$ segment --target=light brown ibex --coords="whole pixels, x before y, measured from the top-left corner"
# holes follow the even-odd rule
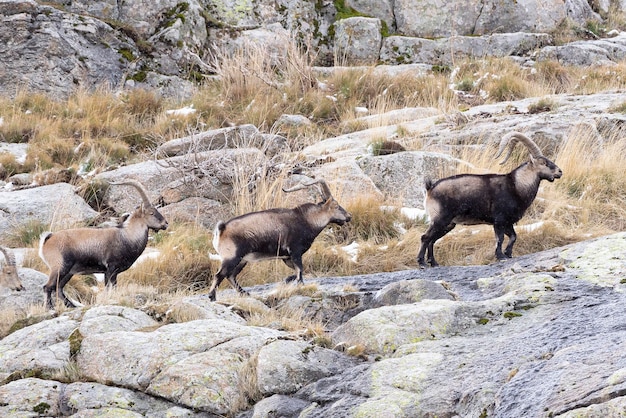
[[[0,271],[0,286],[5,286],[12,290],[20,291],[24,289],[18,274],[15,257],[12,251],[5,247],[0,246],[0,252],[4,253],[5,262]]]
[[[50,269],[49,281],[43,286],[48,307],[54,308],[53,296],[56,292],[67,307],[75,306],[63,293],[63,288],[74,274],[104,273],[106,285],[116,286],[118,274],[125,271],[133,264],[146,248],[149,230],[163,230],[168,227],[168,223],[158,210],[151,204],[142,184],[134,180],[109,183],[113,185],[128,185],[134,187],[140,195],[143,203],[118,226],[103,228],[76,228],[41,234],[39,255]]]

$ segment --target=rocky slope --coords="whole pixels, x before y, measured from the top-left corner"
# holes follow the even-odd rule
[[[277,283],[250,289],[253,297],[230,303],[212,303],[202,296],[187,298],[167,306],[167,312],[190,311],[196,320],[164,325],[150,316],[148,307],[100,306],[75,310],[17,330],[0,341],[0,416],[224,416],[339,416],[540,417],[617,416],[625,407],[622,311],[626,268],[626,235],[622,233],[486,266],[446,267],[359,276],[316,279],[320,291],[311,296],[297,295],[277,302],[272,295]],[[303,150],[315,173],[347,185],[336,197],[347,200],[352,193],[404,194],[407,206],[419,207],[420,177],[437,165],[459,163],[451,155],[464,146],[485,146],[513,128],[529,132],[547,151],[581,129],[599,142],[623,130],[624,115],[610,111],[623,100],[620,92],[586,96],[554,95],[554,110],[537,113],[527,111],[536,99],[481,106],[456,115],[442,115],[432,109],[408,109],[388,115],[394,124],[331,138]],[[163,159],[131,165],[98,175],[100,179],[137,178],[148,186],[151,199],[164,201],[163,213],[172,218],[194,212],[195,219],[209,228],[225,205],[220,199],[233,193],[232,173],[236,161],[249,161],[243,167],[280,163],[281,137],[260,134],[253,126],[220,129],[162,145]],[[3,221],[34,216],[46,221],[90,219],[94,214],[78,196],[57,185],[0,191]],[[330,343],[321,344],[276,326],[260,327],[246,324],[251,312],[303,311],[332,331]],[[27,291],[0,290],[0,303],[17,308],[41,299],[45,274],[23,267],[19,271]],[[419,141],[425,149],[382,156],[370,155],[370,140],[383,134],[411,148],[411,141]],[[138,203],[111,187],[105,199],[121,213]],[[182,170],[191,161],[186,150],[200,151],[193,162],[200,171]],[[244,138],[255,148],[223,148]],[[41,204],[34,207],[18,203],[38,197]],[[233,292],[226,289],[218,294],[218,302]],[[193,191],[182,186],[195,183]]]
[[[448,1],[443,8],[440,1],[382,1],[360,0],[330,1],[282,0],[270,3],[254,0],[195,0],[184,2],[165,0],[149,2],[76,1],[39,2],[32,0],[0,0],[0,93],[12,97],[20,90],[40,92],[57,97],[66,97],[78,87],[90,89],[103,85],[115,88],[152,87],[171,97],[184,98],[192,93],[193,81],[214,74],[215,51],[232,52],[251,42],[262,47],[272,54],[283,54],[289,38],[311,46],[321,65],[347,64],[410,63],[445,65],[464,57],[515,56],[525,60],[555,59],[579,65],[618,60],[624,56],[624,40],[599,39],[595,44],[572,44],[563,49],[551,35],[569,24],[576,27],[584,38],[597,36],[585,28],[589,23],[601,26],[605,20],[618,22],[626,7],[622,1],[590,1],[582,0],[552,1],[522,0],[510,2],[476,0]]]
[[[280,309],[297,306],[314,315],[327,315],[334,349],[324,348],[280,330],[248,326],[240,315],[245,299],[232,306],[209,302],[205,297],[191,297],[177,303],[195,307],[202,319],[160,326],[142,311],[120,306],[99,306],[70,312],[15,331],[0,341],[0,415],[5,416],[87,416],[179,417],[236,415],[254,417],[285,416],[347,416],[532,417],[617,416],[626,406],[624,394],[625,374],[623,311],[626,268],[626,234],[622,233],[486,266],[440,268],[318,280],[320,291],[312,297],[298,295],[270,308],[255,300],[256,309]],[[74,368],[82,377],[81,382],[62,383],[50,377],[54,371]],[[273,284],[251,289],[253,295],[264,300]],[[255,392],[260,400],[249,406],[246,396]]]
[[[149,417],[273,416],[332,417],[604,417],[621,416],[626,406],[623,311],[626,268],[626,234],[622,233],[485,266],[446,267],[359,276],[319,278],[317,293],[275,300],[276,283],[250,289],[253,297],[225,303],[230,290],[221,291],[215,304],[201,296],[182,299],[166,307],[166,322],[138,300],[134,308],[118,305],[95,306],[48,317],[33,325],[24,323],[0,341],[0,416]],[[261,43],[274,52],[288,36],[313,37],[323,65],[344,59],[347,63],[418,63],[378,68],[382,71],[421,71],[466,56],[512,56],[528,66],[535,60],[554,59],[579,65],[620,61],[626,54],[626,34],[556,47],[549,33],[568,17],[581,25],[625,9],[623,2],[584,1],[446,2],[443,14],[439,2],[335,2],[284,1],[269,7],[266,2],[80,2],[39,3],[26,0],[0,0],[0,92],[11,97],[20,86],[62,98],[76,88],[104,83],[117,87],[158,86],[165,95],[183,97],[193,89],[185,69],[210,75],[208,50],[238,48],[246,38]],[[302,150],[305,168],[318,176],[333,179],[333,193],[340,202],[362,194],[401,198],[404,206],[421,209],[423,177],[463,162],[457,159],[463,146],[488,147],[513,128],[530,134],[549,155],[568,138],[582,132],[600,147],[605,139],[623,134],[625,116],[612,110],[625,102],[621,91],[584,96],[554,95],[546,111],[529,111],[538,98],[480,106],[452,115],[430,108],[405,109],[362,119],[376,127],[328,139]],[[284,166],[289,150],[283,138],[248,125],[204,132],[161,145],[156,159],[99,174],[97,180],[138,179],[147,186],[151,200],[161,202],[163,214],[170,220],[193,221],[210,228],[228,213],[228,201],[236,192],[233,179],[241,173],[251,179]],[[0,190],[0,235],[33,218],[58,228],[91,220],[98,215],[65,183],[40,186],[25,174]],[[278,324],[262,327],[249,325],[248,319],[257,312],[282,314],[302,310],[331,330],[331,341],[313,341],[303,332],[286,332]],[[19,273],[26,290],[19,293],[0,287],[0,306],[18,310],[42,301],[45,274],[22,266]],[[132,209],[138,202],[117,188],[109,188],[104,200],[119,214]],[[377,157],[370,150],[372,137],[394,140],[412,151]],[[23,158],[26,144],[0,144],[0,150]],[[193,321],[174,321],[172,315],[180,311],[193,312]],[[504,26],[516,33],[499,33]]]

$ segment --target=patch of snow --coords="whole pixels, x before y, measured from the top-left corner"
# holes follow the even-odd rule
[[[519,226],[518,229],[525,232],[532,232],[537,230],[543,227],[545,223],[542,221],[534,223],[525,225],[523,225]]]
[[[179,109],[166,110],[168,111],[164,112],[168,115],[179,116],[186,116],[192,114],[196,112],[197,111],[195,110],[193,104]]]
[[[400,210],[401,214],[411,220],[428,220],[428,214],[424,209],[408,207],[401,207]],[[381,206],[380,209],[384,211],[389,211],[396,210],[399,208],[392,206]]]
[[[345,252],[348,256],[350,256],[351,261],[356,262],[357,262],[359,249],[359,244],[355,241],[350,244],[346,246],[341,247],[341,250]]]
[[[146,248],[143,253],[133,264],[130,268],[133,268],[145,261],[150,260],[158,259],[161,255],[161,251],[157,249],[153,248]]]

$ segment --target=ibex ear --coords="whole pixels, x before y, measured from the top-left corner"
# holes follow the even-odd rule
[[[535,162],[535,158],[531,155],[529,155],[529,157],[531,164],[533,164],[534,166]]]

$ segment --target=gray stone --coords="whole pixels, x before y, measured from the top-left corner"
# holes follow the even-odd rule
[[[337,62],[343,65],[370,65],[375,64],[378,60],[382,40],[380,20],[375,18],[353,17],[352,18],[342,19],[335,23],[336,32],[335,53],[335,58]]]
[[[283,395],[273,395],[256,403],[253,410],[252,418],[285,418],[298,417],[301,412],[308,406],[310,405],[310,402]]]
[[[207,417],[207,413],[196,413],[191,410],[176,405],[150,396],[143,393],[121,388],[112,387],[91,382],[77,382],[66,385],[59,400],[62,412],[73,417],[118,416],[130,416],[134,414],[139,417]]]
[[[196,153],[204,151],[226,148],[248,147],[256,145],[259,132],[255,126],[249,124],[240,126],[223,128],[204,132],[185,137],[174,139],[164,143],[157,148],[158,155],[169,157],[179,155],[183,155],[191,152]]]
[[[0,191],[0,235],[4,235],[13,229],[30,221],[38,221],[48,226],[52,229],[63,229],[83,224],[97,216],[97,212],[92,209],[82,198],[75,193],[74,187],[66,183],[56,183],[56,184],[14,191]]]
[[[294,115],[282,114],[278,119],[275,124],[276,127],[284,126],[284,125],[293,127],[313,125],[312,124],[311,120],[305,116],[301,115]]]
[[[381,61],[388,64],[401,63],[427,63],[433,65],[452,65],[456,60],[474,57],[504,57],[514,55],[524,56],[533,52],[538,48],[551,43],[551,37],[544,33],[514,32],[516,33],[494,34],[477,37],[465,36],[452,36],[435,40],[418,37],[396,36],[389,36],[384,39],[381,48],[380,57]]]
[[[365,156],[357,160],[359,166],[363,171],[374,183],[379,190],[383,191],[386,200],[402,206],[415,207],[423,207],[425,194],[424,179],[428,177],[432,179],[439,177],[442,167],[451,167],[460,163],[447,155],[417,151],[409,151],[383,156]]]
[[[424,280],[411,280],[407,281],[403,281],[390,284],[384,287],[374,295],[374,306],[382,306],[408,304],[419,302],[426,299],[443,299],[452,300],[455,298],[440,284],[432,281]]]
[[[232,217],[231,208],[215,200],[202,197],[194,197],[192,196],[176,202],[168,202],[167,206],[159,209],[163,216],[170,222],[196,223],[208,229],[206,233],[211,233],[218,221],[227,219]]]
[[[264,394],[286,394],[293,393],[307,384],[324,377],[334,375],[351,366],[355,365],[358,361],[345,355],[335,351],[318,347],[303,341],[285,341],[279,340],[265,346],[258,352],[257,375],[257,382],[259,390]]]
[[[0,387],[0,412],[1,416],[29,417],[48,416],[53,417],[62,416],[58,401],[59,398],[66,385],[62,383],[54,381],[48,381],[36,378],[27,378],[12,382]]]
[[[79,85],[90,89],[97,85],[117,86],[123,76],[125,65],[120,51],[133,49],[125,36],[114,33],[113,29],[101,21],[88,16],[66,13],[50,6],[40,5],[31,0],[10,1],[6,0],[0,2],[0,55],[4,58],[0,61],[0,93],[12,98],[19,89],[26,89],[45,93],[58,98],[68,97]]]
[[[16,331],[0,340],[0,372],[30,371],[45,370],[60,370],[68,363],[70,355],[68,336],[75,330],[78,325],[76,321],[66,316],[62,316],[40,322],[36,324]]]
[[[424,1],[417,4],[407,0],[402,0],[395,3],[394,8],[398,32],[406,36],[437,38],[455,35],[483,35],[495,32],[517,32],[521,31],[534,32],[548,32],[554,30],[565,19],[567,11],[562,1],[553,0],[549,1],[525,0],[507,3],[492,1],[486,2],[467,0],[462,0],[442,3],[435,1]]]
[[[622,32],[616,37],[590,41],[579,41],[573,42],[560,46],[547,46],[539,50],[533,57],[538,61],[542,61],[551,60],[558,61],[566,65],[590,66],[595,65],[617,63],[626,58],[626,33]]]
[[[94,334],[109,332],[126,331],[131,331],[143,328],[154,327],[158,323],[145,313],[135,309],[120,306],[107,305],[103,306],[97,306],[90,309],[86,312],[78,329],[83,337]]]

